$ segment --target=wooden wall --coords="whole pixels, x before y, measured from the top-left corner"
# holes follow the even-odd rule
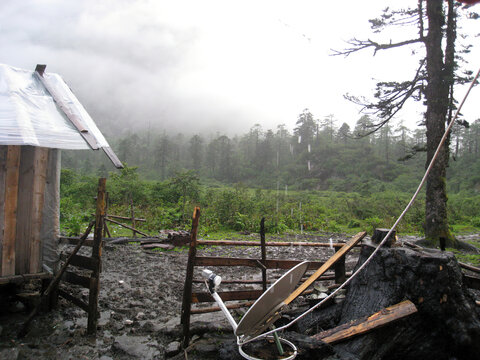
[[[12,146],[0,145],[0,276],[6,276],[38,273],[42,271],[42,247],[41,232],[42,228],[48,158],[50,149],[30,146]]]

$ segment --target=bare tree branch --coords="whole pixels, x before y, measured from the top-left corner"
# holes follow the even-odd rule
[[[331,56],[338,56],[342,55],[346,57],[353,53],[369,48],[374,48],[374,55],[380,50],[384,50],[399,47],[416,43],[424,42],[424,38],[422,37],[420,38],[407,40],[395,43],[390,42],[390,43],[381,44],[373,41],[369,39],[367,40],[361,40],[354,38],[346,42],[352,47],[342,50],[337,50],[331,49],[332,53]]]

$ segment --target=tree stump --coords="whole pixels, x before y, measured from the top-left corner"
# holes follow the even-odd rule
[[[348,286],[348,292],[341,311],[339,325],[374,313],[384,308],[408,299],[416,305],[418,312],[403,320],[334,346],[335,352],[343,357],[347,355],[353,359],[475,359],[480,352],[480,315],[472,293],[462,283],[462,273],[457,261],[452,253],[429,249],[417,250],[395,247],[397,248],[381,248],[371,261]],[[364,263],[369,255],[375,250],[374,246],[363,244],[357,267]]]
[[[385,237],[388,233],[390,229],[378,228],[376,229],[375,229],[371,239],[374,244],[379,244]],[[386,247],[390,247],[395,244],[396,240],[396,231],[393,231],[389,237],[389,239],[385,242],[384,246]]]

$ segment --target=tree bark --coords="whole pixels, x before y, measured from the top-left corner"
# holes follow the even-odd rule
[[[429,27],[426,42],[426,47],[428,84],[426,90],[427,110],[425,116],[427,132],[427,167],[430,162],[444,133],[449,101],[449,83],[453,76],[453,66],[445,66],[442,45],[442,41],[444,37],[443,30],[445,23],[445,17],[442,0],[427,0],[427,15],[429,22]],[[427,180],[426,189],[426,207],[425,232],[426,240],[435,245],[441,236],[447,239],[447,247],[456,246],[456,241],[448,228],[446,181],[446,169],[448,165],[449,150],[447,145],[444,145],[440,152]]]

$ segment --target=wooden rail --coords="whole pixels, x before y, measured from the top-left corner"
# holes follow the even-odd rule
[[[303,261],[286,259],[266,259],[266,246],[273,246],[286,247],[290,246],[335,247],[336,253],[328,263],[318,262],[310,262],[308,269],[317,271],[305,281],[309,283],[301,293],[306,294],[313,292],[305,289],[315,281],[324,280],[334,280],[341,283],[346,279],[345,264],[345,256],[367,233],[360,233],[347,243],[331,243],[283,242],[265,242],[264,218],[261,223],[260,242],[250,241],[204,240],[197,240],[196,233],[201,209],[196,208],[194,212],[186,275],[183,296],[181,322],[183,330],[182,344],[185,349],[189,343],[190,314],[196,314],[219,311],[219,306],[192,308],[193,303],[215,302],[209,292],[192,292],[192,284],[204,281],[193,278],[194,267],[204,267],[233,266],[258,268],[262,273],[262,280],[227,280],[222,282],[226,284],[262,284],[262,290],[238,290],[219,292],[220,297],[225,301],[236,301],[249,300],[245,302],[233,304],[226,304],[227,308],[232,309],[251,305],[265,290],[269,282],[267,278],[267,269],[290,269]],[[197,256],[197,245],[210,246],[259,246],[261,251],[259,258],[240,258]],[[334,275],[322,276],[331,267],[334,271]],[[323,269],[319,274],[318,269]]]

